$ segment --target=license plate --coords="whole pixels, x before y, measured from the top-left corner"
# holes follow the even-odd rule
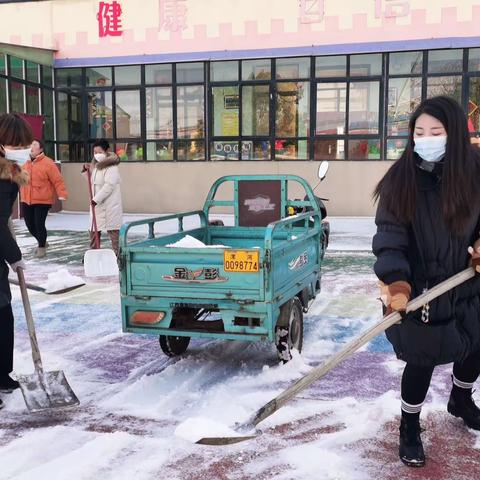
[[[224,252],[224,272],[259,272],[259,251],[243,250],[229,250]]]

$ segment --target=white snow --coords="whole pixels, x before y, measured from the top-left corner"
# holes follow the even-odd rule
[[[70,273],[67,268],[60,268],[53,272],[48,273],[47,282],[42,285],[46,292],[47,293],[53,292],[75,286],[84,284],[83,279]]]
[[[235,425],[247,421],[256,411],[381,318],[375,279],[367,264],[359,271],[334,263],[349,251],[352,258],[369,263],[372,237],[375,228],[373,218],[331,218],[331,235],[327,258],[330,270],[322,277],[322,291],[304,318],[305,339],[302,353],[295,352],[292,361],[284,365],[278,363],[273,345],[267,342],[252,342],[193,339],[186,354],[178,358],[168,358],[159,350],[158,336],[126,334],[121,331],[120,296],[118,285],[115,280],[90,281],[82,288],[60,296],[32,292],[30,296],[40,349],[45,370],[63,370],[81,405],[70,410],[33,415],[27,412],[20,391],[0,396],[6,405],[0,416],[0,480],[131,479],[152,480],[165,477],[174,480],[272,478],[284,480],[399,478],[406,474],[397,457],[399,390],[402,367],[390,350],[373,354],[367,347],[324,377],[258,425],[260,436],[251,441],[225,447],[210,447],[193,444],[203,436],[238,436]],[[16,322],[15,373],[25,374],[34,370],[18,287],[12,287],[13,303]],[[448,428],[456,423],[445,414],[450,366],[436,369],[424,414],[431,415]],[[47,257],[47,261],[29,260],[26,275],[53,274],[45,284],[51,288],[57,277],[64,288],[67,279],[78,279],[75,274],[83,270],[80,265],[63,267]],[[88,214],[61,213],[48,216],[48,229],[84,231],[88,228]],[[480,449],[480,435],[471,437],[458,425],[458,442]],[[177,232],[177,222],[159,222],[156,227],[160,233]],[[380,459],[369,459],[369,446],[382,449]],[[22,250],[33,247],[30,236],[20,239]],[[430,437],[426,455],[435,453],[435,438]],[[363,361],[374,356],[372,369],[364,368]],[[196,223],[185,220],[185,231]],[[223,216],[225,223],[231,222],[231,217]],[[23,221],[16,221],[17,227],[23,228]],[[132,215],[125,220],[140,218]]]
[[[201,241],[189,235],[186,235],[178,241],[174,243],[165,245],[167,247],[182,248],[225,248],[225,245],[207,245]]]

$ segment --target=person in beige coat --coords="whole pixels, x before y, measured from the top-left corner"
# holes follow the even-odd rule
[[[121,181],[120,174],[118,166],[120,162],[118,156],[111,152],[109,144],[106,140],[102,139],[95,142],[93,151],[94,157],[90,164],[85,164],[82,173],[85,173],[87,169],[90,170],[92,190],[93,197],[91,201],[90,210],[90,225],[93,226],[92,217],[92,209],[95,209],[96,220],[99,237],[102,231],[106,231],[110,239],[113,251],[118,255],[119,247],[119,231],[122,224],[123,211],[120,185]],[[91,226],[90,235],[90,248],[96,248],[95,235]]]

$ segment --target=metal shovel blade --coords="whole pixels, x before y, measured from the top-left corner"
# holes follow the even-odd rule
[[[78,405],[80,402],[68,383],[63,371],[59,371],[41,372],[36,372],[32,374],[18,376],[20,387],[27,407],[30,412],[40,412],[53,409],[59,409]]]
[[[206,437],[202,438],[194,443],[198,444],[216,446],[225,445],[229,445],[238,443],[256,438],[259,435],[250,435],[248,436],[243,436],[221,437]]]
[[[111,276],[118,275],[119,271],[118,267],[117,258],[113,250],[109,249],[90,249],[85,252],[84,259],[84,269],[86,277]]]

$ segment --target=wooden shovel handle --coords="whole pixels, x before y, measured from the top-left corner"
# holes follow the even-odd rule
[[[252,428],[279,409],[293,397],[301,391],[323,376],[341,362],[350,356],[363,345],[394,324],[401,320],[401,315],[397,312],[393,312],[374,325],[359,336],[350,342],[342,349],[328,359],[321,365],[313,369],[306,375],[298,380],[290,387],[259,409],[242,427],[247,430]],[[475,276],[475,270],[470,267],[440,283],[433,287],[423,294],[410,301],[407,305],[406,312],[411,312],[416,310],[437,297],[461,284]]]
[[[39,348],[34,325],[33,317],[29,300],[23,269],[19,267],[17,269],[18,283],[20,288],[27,326],[31,345],[33,362],[37,373],[43,375],[43,368]]]

